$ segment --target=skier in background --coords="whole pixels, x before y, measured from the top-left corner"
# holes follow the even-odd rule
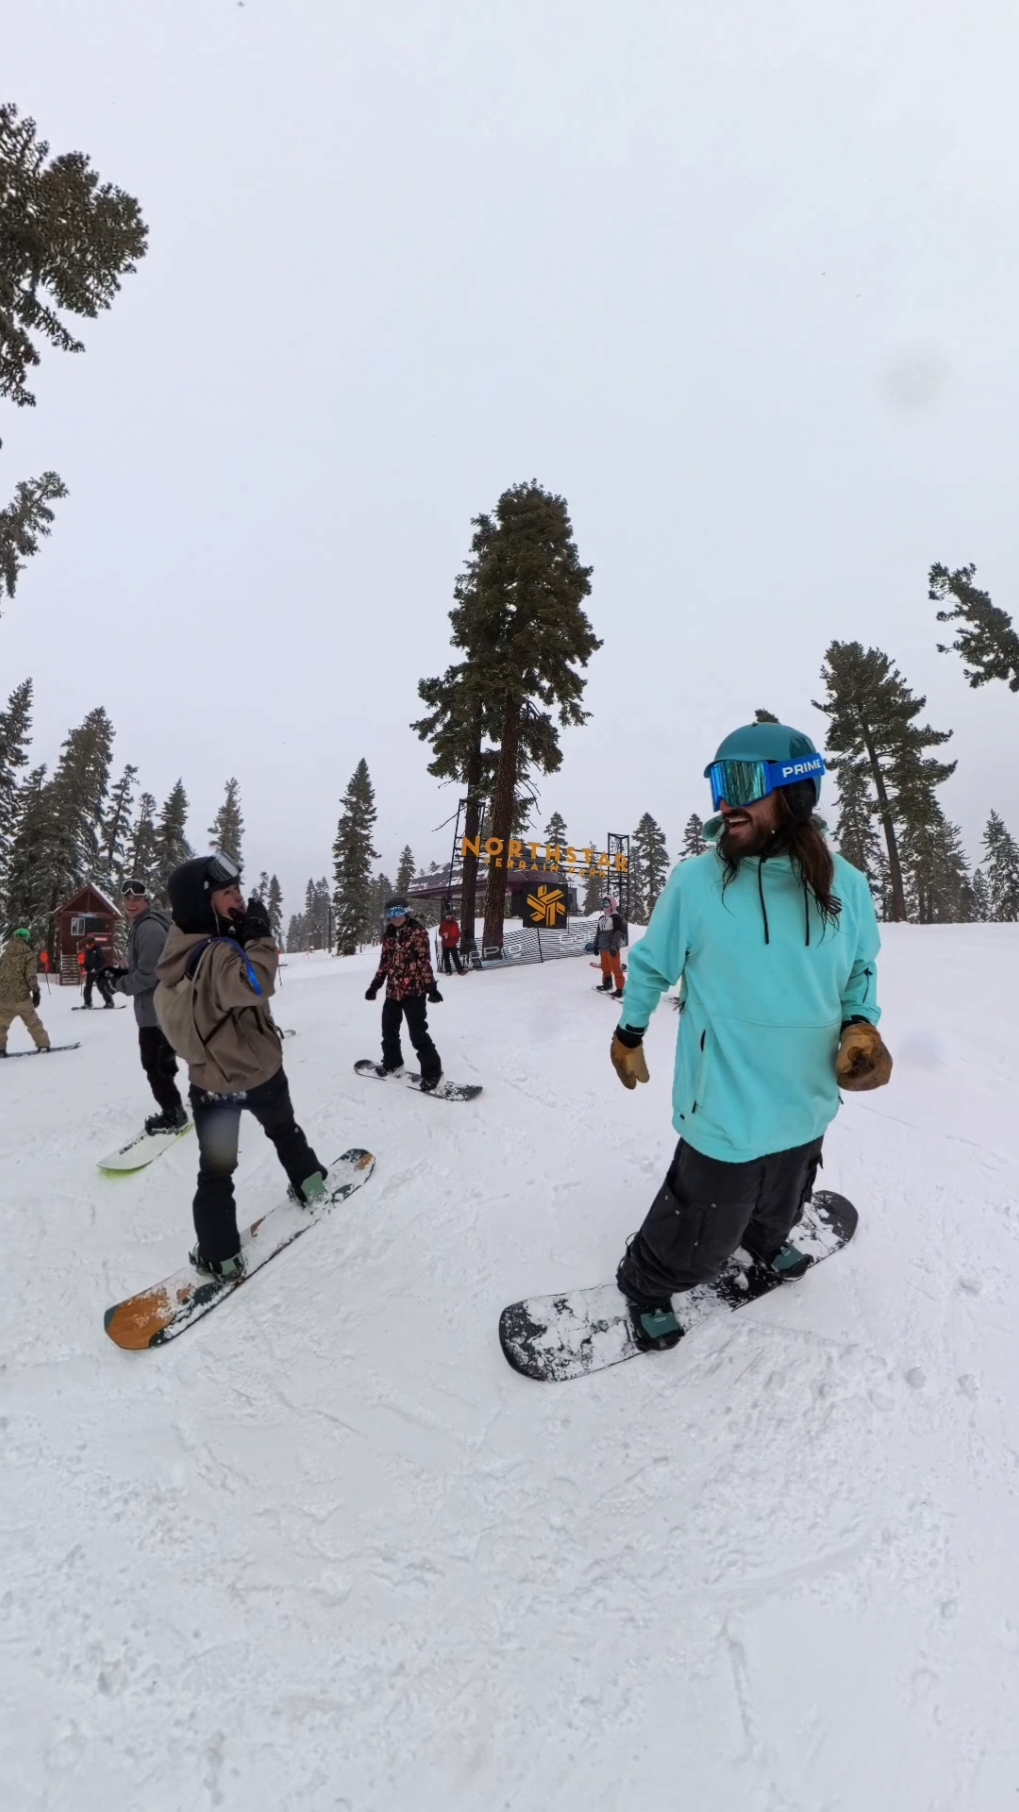
[[[684,1007],[680,1020],[673,1099],[679,1143],[664,1182],[618,1267],[617,1284],[629,1300],[635,1339],[644,1347],[671,1347],[682,1335],[670,1298],[718,1276],[738,1245],[784,1280],[804,1274],[810,1260],[788,1241],[813,1188],[825,1130],[839,1108],[839,1089],[868,1090],[887,1083],[893,1063],[877,1029],[876,962],[880,939],[867,877],[829,848],[815,810],[825,763],[808,737],[786,726],[764,722],[741,728],[726,738],[706,771],[717,816],[704,829],[717,847],[677,865],[654,909],[648,931],[631,955],[625,1009],[610,1046],[613,1065],[628,1090],[649,1079],[641,1038],[662,993],[682,978]]]
[[[432,969],[428,935],[425,927],[408,913],[407,901],[396,898],[386,903],[385,914],[386,925],[378,970],[364,997],[373,1002],[384,980],[387,994],[382,1009],[382,1069],[391,1073],[404,1069],[400,1025],[405,1018],[408,1032],[421,1066],[421,1092],[432,1092],[442,1077],[441,1059],[428,1031],[426,1001],[438,1005],[442,1000]]]
[[[306,1206],[325,1196],[328,1176],[295,1119],[282,1058],[282,1042],[269,1008],[279,961],[266,906],[253,895],[245,907],[238,865],[222,851],[181,864],[167,881],[173,924],[159,963],[155,1007],[165,1034],[189,1067],[191,1105],[200,1149],[198,1180],[193,1206],[197,1242],[189,1257],[199,1272],[235,1280],[245,1274],[233,1186],[242,1110],[249,1109],[273,1143],[296,1202]]]
[[[97,985],[105,1007],[113,1009],[112,986],[113,975],[111,971],[110,954],[92,935],[86,939],[84,954],[84,992],[83,1007],[91,1010],[93,987]]]
[[[452,907],[447,903],[438,929],[442,952],[442,969],[445,974],[450,975],[454,966],[457,973],[461,975],[465,972],[459,953],[461,931],[459,923],[452,911]]]
[[[0,1057],[6,1057],[8,1033],[15,1017],[22,1019],[38,1051],[47,1053],[50,1048],[49,1036],[37,1012],[41,997],[38,982],[38,956],[32,947],[30,930],[19,927],[8,941],[0,957]]]
[[[131,878],[122,884],[122,904],[130,923],[126,967],[112,970],[115,988],[133,999],[142,1065],[159,1111],[145,1120],[145,1132],[151,1134],[182,1131],[188,1126],[188,1116],[176,1084],[177,1059],[159,1024],[154,1005],[154,995],[158,979],[156,970],[170,930],[170,919],[151,905],[146,882]]]
[[[618,901],[606,894],[603,899],[594,941],[594,953],[600,957],[603,980],[600,986],[602,992],[612,992],[614,999],[622,999],[624,990],[624,978],[620,953],[627,931],[626,923],[618,909]]]

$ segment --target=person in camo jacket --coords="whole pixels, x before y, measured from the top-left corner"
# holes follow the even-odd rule
[[[382,1069],[388,1072],[402,1071],[401,1024],[405,1018],[409,1035],[421,1065],[421,1092],[431,1092],[442,1078],[441,1058],[428,1032],[426,1001],[437,1005],[442,1000],[432,969],[428,932],[421,922],[409,915],[406,900],[392,898],[385,907],[386,926],[378,970],[364,997],[372,1002],[385,980],[386,994],[382,1010]]]
[[[21,1017],[38,1051],[47,1052],[50,1048],[49,1036],[36,1010],[40,1001],[37,952],[32,948],[30,931],[20,927],[9,940],[0,956],[0,1057],[6,1057],[7,1038],[13,1019]]]

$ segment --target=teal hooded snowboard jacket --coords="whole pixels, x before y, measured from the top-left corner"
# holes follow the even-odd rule
[[[788,856],[743,859],[737,874],[723,890],[725,870],[720,855],[714,849],[677,865],[654,909],[647,932],[630,955],[621,1025],[636,1032],[644,1030],[664,991],[682,978],[682,1004],[674,1084],[674,1125],[684,1140],[707,1157],[738,1163],[820,1138],[838,1110],[839,1096],[834,1067],[843,1022],[858,1016],[877,1024],[876,959],[881,941],[866,876],[836,854],[834,889],[843,906],[836,927],[824,926],[816,904]]]

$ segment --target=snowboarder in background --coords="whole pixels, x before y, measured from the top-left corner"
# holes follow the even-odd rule
[[[115,978],[111,972],[110,953],[93,935],[86,939],[84,954],[84,992],[83,1007],[91,1010],[94,985],[98,987],[105,1008],[113,1009],[112,983]]]
[[[141,1062],[160,1112],[145,1119],[146,1134],[182,1131],[188,1126],[188,1117],[176,1084],[177,1064],[175,1054],[160,1027],[154,1005],[154,995],[158,980],[156,970],[170,930],[170,919],[151,905],[146,882],[131,878],[122,885],[122,904],[131,925],[125,967],[110,971],[115,989],[133,998]]]
[[[382,1007],[382,1068],[387,1072],[398,1072],[404,1068],[401,1044],[401,1022],[406,1019],[409,1036],[420,1062],[423,1093],[434,1089],[442,1076],[441,1060],[428,1031],[426,1001],[437,1005],[442,1000],[432,969],[427,931],[419,921],[409,915],[406,900],[392,898],[385,907],[386,926],[378,970],[364,997],[373,1002],[384,980],[387,994]]]
[[[868,1090],[888,1082],[892,1061],[877,1029],[876,962],[880,939],[866,876],[828,848],[822,823],[814,814],[825,764],[807,736],[787,726],[761,722],[732,732],[705,771],[717,816],[704,829],[713,849],[677,865],[654,909],[647,932],[631,956],[625,1009],[610,1046],[613,1065],[628,1090],[649,1079],[641,1038],[662,993],[682,978],[683,992],[673,1098],[679,1143],[666,1178],[618,1267],[617,1284],[629,1300],[635,1339],[645,1347],[672,1347],[682,1334],[670,1297],[716,1277],[738,1246],[784,1279],[803,1275],[810,1261],[788,1241],[813,1188],[825,1131],[839,1108],[839,1089]]]
[[[265,903],[253,896],[245,906],[237,863],[221,851],[185,863],[172,873],[167,886],[174,923],[159,962],[155,1007],[167,1037],[189,1066],[191,1104],[200,1150],[198,1181],[193,1206],[197,1242],[189,1259],[203,1273],[236,1280],[245,1274],[233,1187],[242,1110],[250,1111],[273,1143],[297,1203],[309,1205],[326,1194],[327,1174],[295,1119],[282,1058],[282,1043],[267,1003],[274,990],[278,956]]]
[[[454,965],[457,973],[461,975],[465,973],[459,953],[461,933],[460,925],[453,912],[451,906],[447,903],[438,929],[442,952],[442,969],[445,975],[451,974]]]
[[[603,977],[600,987],[603,992],[612,992],[615,999],[622,999],[624,989],[624,978],[620,954],[627,930],[626,923],[618,909],[618,902],[607,894],[603,899],[594,941],[594,953],[599,955]]]
[[[41,997],[38,982],[38,956],[32,946],[30,930],[20,927],[7,942],[0,957],[0,1057],[5,1057],[8,1033],[15,1017],[22,1020],[39,1052],[48,1052],[50,1048],[49,1036],[37,1012]]]

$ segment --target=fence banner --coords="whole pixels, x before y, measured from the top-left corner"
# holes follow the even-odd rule
[[[593,918],[588,920],[574,919],[567,928],[551,931],[520,927],[507,928],[504,934],[502,959],[483,958],[482,967],[486,969],[506,968],[582,955],[586,947],[594,938],[597,920]]]

